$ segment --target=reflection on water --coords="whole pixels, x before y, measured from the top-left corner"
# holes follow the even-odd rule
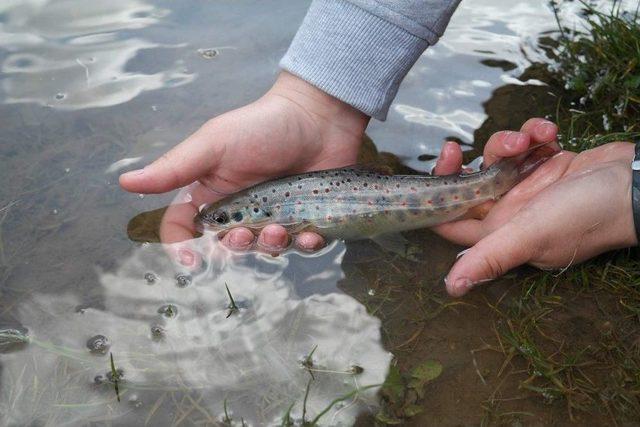
[[[291,418],[301,418],[305,387],[313,375],[306,406],[308,420],[313,418],[333,400],[364,386],[383,383],[391,355],[381,347],[379,320],[367,314],[363,306],[351,297],[335,291],[336,281],[343,276],[340,269],[345,247],[335,243],[316,258],[293,254],[273,258],[265,255],[235,256],[216,246],[211,254],[214,260],[204,271],[188,276],[168,263],[160,245],[146,245],[138,249],[114,271],[100,271],[99,278],[104,294],[104,308],[83,307],[73,293],[52,297],[37,293],[17,309],[18,321],[28,326],[31,342],[27,349],[3,356],[2,407],[3,425],[42,422],[59,425],[109,418],[132,424],[150,418],[155,422],[181,416],[186,407],[185,396],[197,397],[200,409],[186,419],[190,422],[201,419],[221,420],[224,400],[235,418],[255,425],[278,424],[292,403]],[[324,416],[321,425],[350,425],[363,407],[374,405],[375,389],[368,389],[336,406]],[[89,351],[86,343],[98,334],[107,338],[118,369],[122,369],[121,396],[130,405],[116,405],[113,385],[103,380],[110,377],[109,357],[105,351]],[[230,313],[226,283],[239,309]],[[312,352],[310,372],[300,363]],[[205,237],[195,242],[200,252],[204,250]],[[161,398],[166,403],[159,408],[154,406]],[[317,289],[334,289],[321,295]]]
[[[2,96],[6,103],[32,102],[56,108],[69,109],[110,106],[128,101],[145,91],[184,84],[194,80],[194,75],[183,72],[179,59],[162,70],[152,73],[145,73],[128,70],[126,65],[143,50],[156,51],[173,46],[155,43],[135,35],[123,36],[124,32],[136,30],[157,24],[169,11],[140,0],[114,0],[107,2],[90,2],[79,0],[47,1],[4,1],[0,5],[0,15],[4,18],[0,24],[0,42],[9,52],[2,61]]]

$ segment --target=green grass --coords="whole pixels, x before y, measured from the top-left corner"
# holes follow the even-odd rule
[[[505,354],[502,375],[510,367],[521,372],[520,389],[552,405],[565,405],[570,419],[575,420],[577,414],[601,413],[614,424],[640,419],[640,263],[635,250],[624,250],[608,254],[560,273],[546,272],[531,273],[519,281],[515,297],[502,299],[492,306],[497,315],[495,350]],[[564,147],[572,151],[584,151],[612,141],[629,141],[640,136],[640,26],[638,11],[624,12],[615,1],[610,10],[600,11],[583,3],[586,20],[585,28],[570,30],[559,20],[559,36],[555,45],[550,84],[561,94],[556,109],[556,119],[560,128],[560,140]],[[500,423],[501,416],[511,420],[512,413],[499,413],[495,400],[489,399],[485,406],[486,414],[484,422]],[[563,5],[555,3],[556,12]]]
[[[583,2],[586,19],[585,28],[567,29],[562,21],[558,21],[560,33],[554,53],[554,60],[550,67],[556,85],[564,89],[564,94],[558,104],[558,119],[561,125],[563,140],[571,150],[580,151],[614,140],[626,139],[640,134],[640,42],[640,29],[638,9],[632,12],[621,10],[619,2],[612,2],[610,10],[597,10]],[[555,11],[559,10],[563,4],[551,3]]]

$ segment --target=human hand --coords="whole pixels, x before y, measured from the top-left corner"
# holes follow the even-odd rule
[[[274,85],[263,97],[253,103],[210,120],[191,136],[145,168],[120,175],[120,184],[127,191],[141,193],[160,193],[186,186],[165,213],[160,228],[160,236],[163,243],[174,243],[193,239],[195,232],[194,218],[202,204],[211,203],[227,195],[259,182],[279,176],[344,166],[355,163],[369,117],[291,74],[282,72]],[[255,244],[264,251],[277,252],[288,245],[289,238],[285,229],[277,224],[264,227],[257,240],[251,231],[245,228],[235,228],[224,236],[223,243],[234,249],[248,249]],[[305,250],[317,249],[325,243],[316,233],[302,233],[295,237],[297,246]],[[185,246],[169,245],[183,265],[192,266],[199,262],[196,255]]]
[[[449,293],[453,296],[462,296],[477,285],[495,278],[515,267],[527,263],[544,269],[565,268],[612,249],[637,245],[631,205],[631,171],[630,164],[634,157],[634,145],[629,143],[615,142],[580,153],[561,151],[542,165],[530,176],[506,194],[503,198],[489,206],[479,218],[466,219],[441,225],[435,229],[442,236],[461,245],[470,246],[452,267],[445,281]],[[501,157],[514,156],[526,151],[530,145],[555,140],[557,129],[553,124],[541,119],[531,119],[524,124],[520,132],[498,132],[491,137],[484,149],[485,167]],[[455,143],[447,143],[435,171],[438,175],[460,171],[462,157],[460,149]]]

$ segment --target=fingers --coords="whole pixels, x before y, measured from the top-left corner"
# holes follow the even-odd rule
[[[447,141],[442,148],[440,155],[437,160],[436,165],[433,171],[433,175],[449,175],[458,173],[461,169],[462,165],[462,151],[460,147],[457,143],[451,141]]]
[[[518,155],[526,151],[529,147],[531,139],[529,135],[524,133],[511,131],[501,131],[493,134],[486,143],[483,154],[483,167],[487,167],[504,157],[510,157]]]
[[[538,144],[545,143],[556,140],[558,131],[557,125],[550,121],[540,118],[531,118],[522,125],[520,132],[527,134],[531,137],[532,144]]]
[[[211,125],[205,125],[184,141],[176,146],[145,168],[125,173],[120,176],[120,184],[126,191],[144,193],[163,193],[187,185],[210,173],[217,165],[222,153],[217,147],[224,147],[224,143],[211,144],[211,140],[216,140],[216,132],[211,130]]]
[[[464,254],[454,265],[445,279],[446,288],[450,295],[456,297],[462,296],[479,284],[486,282],[502,275],[511,269],[528,262],[533,253],[536,242],[530,242],[531,238],[536,233],[526,232],[511,222],[484,238],[468,250]]]
[[[555,124],[547,120],[540,118],[533,118],[526,121],[521,128],[520,132],[508,131],[501,131],[492,135],[485,146],[484,153],[484,167],[489,166],[501,158],[516,156],[526,151],[530,146],[554,141],[557,137],[558,128]],[[554,142],[551,146],[555,151],[559,151],[560,147]]]
[[[268,253],[277,254],[287,249],[290,244],[290,237],[284,227],[273,224],[265,227],[261,232],[256,241],[254,234],[249,229],[241,227],[232,229],[222,238],[222,243],[231,249],[236,250],[249,250],[255,247],[257,250]],[[319,234],[312,232],[303,232],[295,236],[294,246],[299,249],[305,251],[316,251],[320,249],[325,245],[325,241]]]

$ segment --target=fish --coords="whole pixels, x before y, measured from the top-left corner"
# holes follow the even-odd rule
[[[305,231],[314,231],[326,238],[337,238],[345,240],[357,240],[434,226],[461,218],[471,209],[490,200],[497,200],[529,175],[551,155],[540,146],[519,156],[501,159],[486,169],[474,173],[437,176],[423,174],[409,175],[388,175],[366,167],[356,166],[302,173],[264,182],[240,191],[202,208],[194,220],[200,229],[221,232],[240,226],[258,231],[269,224],[280,224],[293,234]]]

